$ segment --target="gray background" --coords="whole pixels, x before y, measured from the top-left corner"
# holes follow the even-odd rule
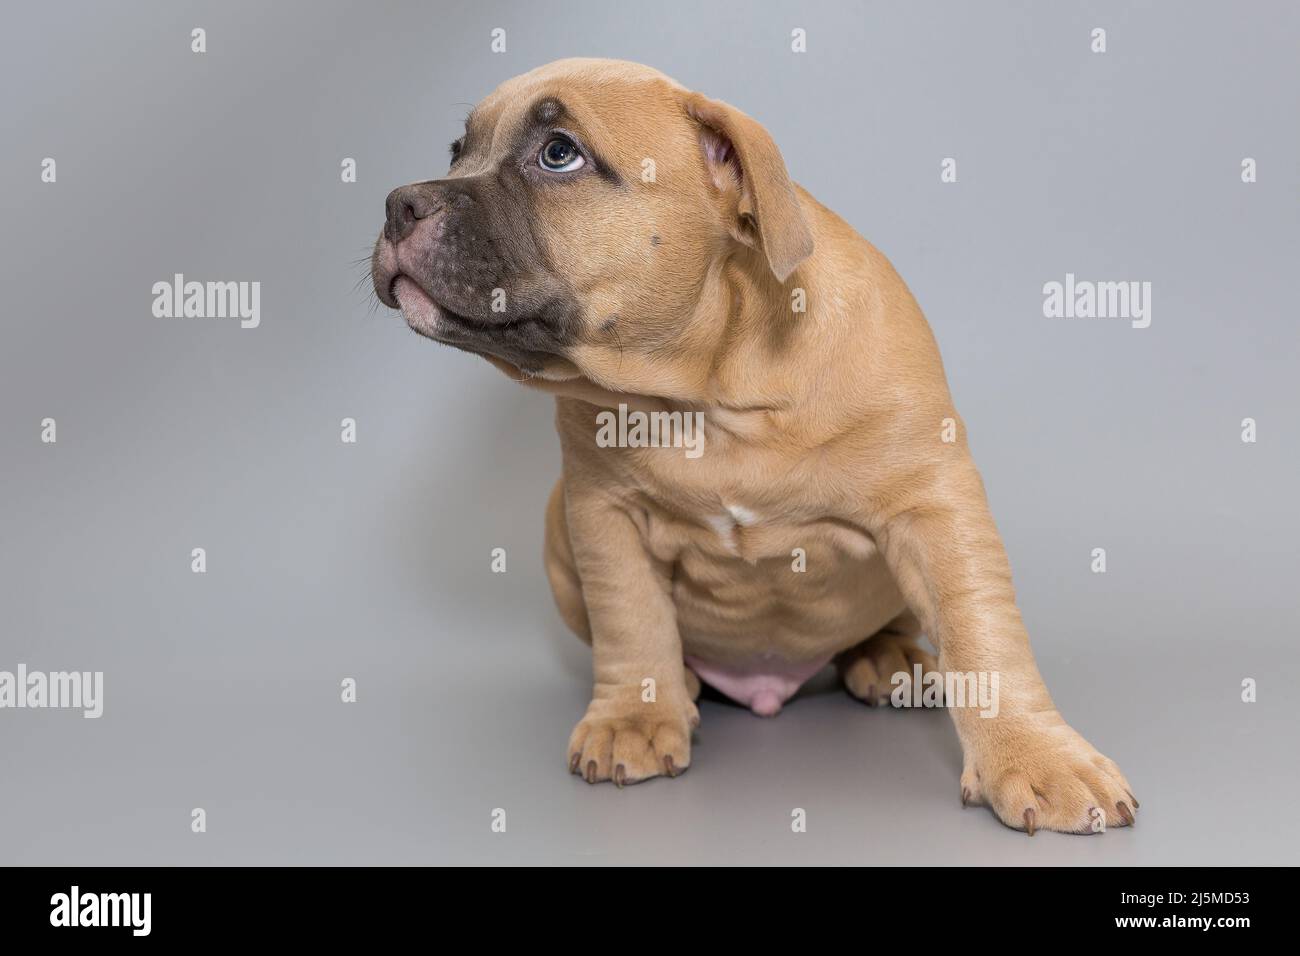
[[[1300,13],[1289,3],[656,3],[26,4],[12,8],[1,37],[4,344],[0,349],[0,668],[104,670],[106,714],[95,722],[70,711],[0,711],[0,861],[28,864],[852,862],[856,863],[1296,863],[1297,473],[1298,66]],[[1067,718],[1126,771],[1143,803],[1138,828],[1094,838],[1017,834],[958,801],[959,748],[946,714],[867,711],[824,679],[771,722],[707,701],[689,774],[621,791],[566,776],[564,744],[588,697],[588,651],[557,620],[540,565],[543,504],[560,467],[548,399],[518,389],[484,362],[418,338],[354,287],[393,185],[441,175],[465,111],[506,77],[569,54],[642,60],[754,114],[774,133],[796,178],[889,254],[934,325],[1014,567],[1020,599],[1048,683]],[[1041,285],[1065,276],[1153,282],[1153,325],[1043,319]],[[177,272],[193,279],[262,281],[262,324],[153,318],[151,285]],[[959,159],[959,183],[938,182],[944,156]],[[507,28],[508,54],[489,53],[489,30]],[[358,419],[359,444],[339,442],[342,417]],[[508,574],[489,573],[491,548],[508,549]],[[207,548],[208,574],[190,573],[190,548]],[[1109,573],[1089,572],[1091,548],[1108,549]],[[1089,52],[1092,27],[1108,29],[1109,53]],[[359,183],[340,183],[341,158],[358,159]],[[1259,160],[1259,183],[1239,181],[1243,156]],[[43,417],[58,419],[58,444],[38,441]],[[208,29],[208,53],[189,52],[193,26]],[[359,702],[340,703],[339,681],[357,678]],[[791,28],[808,30],[808,53],[789,52]],[[1260,422],[1257,445],[1238,438],[1244,416]],[[791,808],[808,810],[808,833],[790,833]],[[1239,701],[1242,678],[1259,680],[1259,702]],[[39,181],[44,156],[58,160],[58,184]],[[208,811],[208,833],[190,833],[192,807]],[[508,810],[507,833],[489,831],[494,807]]]

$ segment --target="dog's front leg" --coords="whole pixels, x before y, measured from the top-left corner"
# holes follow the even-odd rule
[[[691,728],[698,724],[698,710],[687,692],[682,650],[671,593],[670,567],[650,555],[634,513],[599,488],[566,481],[566,511],[571,541],[591,628],[594,678],[592,701],[571,735],[568,751],[570,772],[581,774],[590,783],[610,779],[620,786],[662,775],[675,776],[689,765]]]
[[[1009,561],[989,511],[980,477],[968,458],[899,485],[906,489],[881,507],[872,521],[874,533],[905,595],[939,650],[939,670],[965,690],[976,688],[975,699],[948,703],[965,753],[961,783],[963,802],[987,802],[1005,824],[1032,833],[1037,827],[1076,833],[1132,824],[1137,803],[1116,764],[1098,752],[1061,718],[1037,669],[1013,591]]]

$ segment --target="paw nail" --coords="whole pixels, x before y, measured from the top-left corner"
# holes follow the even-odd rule
[[[590,784],[594,784],[596,781],[597,763],[593,760],[592,760],[587,763],[585,779]]]
[[[569,772],[572,774],[577,773],[581,757],[581,753],[574,753],[571,758],[569,764]]]
[[[1031,808],[1025,810],[1023,818],[1026,832],[1032,837],[1036,831],[1036,812]]]
[[[969,788],[963,787],[961,794],[961,800],[963,808],[967,808],[971,796]]]
[[[1129,798],[1132,802],[1133,809],[1140,809],[1140,804],[1134,796],[1129,791],[1128,793]]]
[[[663,760],[666,774],[670,777],[674,777],[677,775],[677,771],[671,755],[666,755]]]
[[[1117,809],[1120,815],[1128,825],[1132,826],[1135,822],[1135,817],[1125,802],[1121,801],[1117,803]]]
[[[868,687],[864,700],[867,705],[872,707],[876,706],[876,689],[874,684]]]
[[[626,773],[624,765],[620,764],[615,768],[614,781],[617,787],[621,789],[624,786]]]

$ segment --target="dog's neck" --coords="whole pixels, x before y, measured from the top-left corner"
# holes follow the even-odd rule
[[[780,372],[786,353],[798,345],[792,324],[808,319],[790,307],[792,290],[799,287],[800,274],[783,284],[776,281],[761,254],[742,247],[716,264],[704,282],[693,313],[682,322],[682,343],[670,352],[662,348],[620,351],[615,357],[579,345],[572,358],[554,357],[538,370],[529,372],[493,355],[483,356],[511,379],[529,387],[611,410],[622,404],[634,411],[704,411],[725,430],[756,436],[771,421],[771,413],[792,410],[800,403],[793,378]],[[755,373],[766,366],[767,374]]]

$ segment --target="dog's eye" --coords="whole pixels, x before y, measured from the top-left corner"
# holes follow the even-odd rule
[[[549,172],[567,172],[579,169],[584,165],[585,159],[572,142],[562,137],[555,137],[548,141],[542,148],[538,156],[538,163],[540,167]]]

